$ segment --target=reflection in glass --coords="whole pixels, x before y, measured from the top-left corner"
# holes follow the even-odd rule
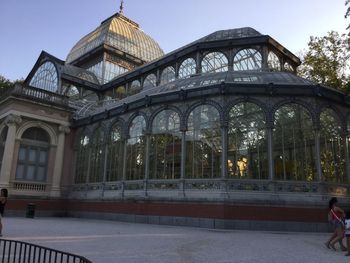
[[[75,179],[75,183],[79,184],[80,183],[85,183],[87,182],[87,178],[89,163],[89,137],[83,135],[79,140],[79,143],[78,148],[76,154],[76,162]]]
[[[186,132],[186,178],[216,178],[220,177],[221,169],[221,159],[222,147],[220,123],[219,111],[215,107],[208,105],[201,105],[194,109],[189,116],[188,121],[188,128]]]
[[[270,51],[268,55],[268,59],[267,61],[269,69],[280,71],[281,70],[281,66],[280,61],[278,57],[274,52]]]
[[[223,53],[218,52],[214,52],[207,54],[203,59],[201,64],[202,68],[202,73],[203,73],[224,72],[228,70],[228,62],[227,58]]]
[[[145,165],[145,139],[146,141],[145,133],[146,123],[144,117],[140,116],[136,116],[138,117],[134,118],[129,128],[129,138],[127,142],[127,155],[126,180],[137,180],[144,179]]]
[[[233,63],[233,67],[234,71],[254,70],[258,70],[261,69],[262,65],[262,58],[261,54],[258,50],[249,48],[251,49],[245,49],[241,50],[235,55]]]
[[[142,90],[140,82],[141,81],[135,80],[131,83],[129,90],[128,95],[133,95],[138,93]]]
[[[155,74],[149,74],[145,79],[143,85],[143,89],[151,88],[156,86],[156,81],[157,79]]]
[[[46,90],[52,92],[56,92],[58,89],[58,74],[55,65],[51,62],[46,62],[40,66],[35,73],[32,79],[31,80],[29,85],[35,87]]]
[[[124,145],[123,140],[121,135],[122,133],[122,129],[120,124],[116,122],[112,127],[109,139],[108,148],[107,164],[106,179],[108,181],[113,181],[122,180],[123,164],[123,155]]]
[[[180,120],[179,115],[175,112],[171,110],[165,110],[157,114],[153,121],[152,128],[152,134],[149,154],[150,158],[150,174],[149,172],[150,179],[175,179],[180,178],[181,170],[181,143]]]
[[[317,174],[315,162],[315,140],[313,128],[312,118],[305,108],[297,104],[288,104],[278,109],[275,114],[275,126],[273,135],[274,163],[275,178],[278,180],[289,180],[312,181],[317,179],[316,173]]]
[[[117,64],[107,61],[105,63],[105,67],[104,82],[102,83],[106,83],[108,82],[119,75],[120,75],[128,71],[128,69],[121,66]]]
[[[188,58],[182,62],[179,68],[179,78],[187,78],[196,73],[196,61],[192,58]]]
[[[320,123],[321,127],[320,134],[320,141],[321,163],[322,174],[325,181],[332,182],[345,182],[345,160],[344,155],[343,140],[341,134],[341,127],[340,122],[335,112],[330,109],[326,109],[321,113],[320,118]]]
[[[228,140],[228,157],[227,164],[228,178],[268,179],[267,147],[267,141],[265,127],[265,116],[263,110],[257,105],[252,103],[244,102],[236,105],[230,110],[229,115]]]
[[[104,134],[101,127],[100,127],[98,128],[97,128],[93,135],[91,142],[90,149],[90,167],[89,182],[92,183],[97,182],[101,182],[103,179],[103,163],[104,155],[103,157],[104,149]]]
[[[167,67],[163,70],[161,75],[160,84],[165,84],[171,82],[175,80],[175,69],[173,67],[169,66],[170,67]]]

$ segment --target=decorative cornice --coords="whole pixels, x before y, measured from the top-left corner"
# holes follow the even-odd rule
[[[66,134],[70,133],[71,130],[70,129],[68,126],[60,125],[58,128],[59,132],[61,133],[65,133]]]
[[[11,114],[7,116],[4,122],[7,126],[13,125],[17,125],[21,124],[22,120],[23,119],[19,116],[14,114]]]

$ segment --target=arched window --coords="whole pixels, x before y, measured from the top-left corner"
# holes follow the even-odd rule
[[[187,78],[196,73],[196,61],[192,58],[188,58],[182,62],[179,68],[179,78]]]
[[[104,149],[104,135],[103,131],[101,127],[100,127],[98,128],[97,128],[92,137],[91,144],[90,161],[89,159],[90,164],[89,181],[91,183],[97,182],[101,182],[103,179],[103,171]]]
[[[278,180],[289,180],[312,181],[317,179],[316,173],[317,175],[315,160],[315,138],[313,128],[312,118],[305,108],[297,104],[288,104],[278,109],[275,114],[275,126],[273,134],[274,164],[275,178]]]
[[[268,59],[267,61],[269,69],[274,70],[280,71],[281,70],[281,66],[280,61],[278,57],[274,52],[270,51],[268,55]]]
[[[120,86],[114,89],[114,97],[118,99],[122,99],[126,97],[126,90],[124,86]]]
[[[21,140],[18,155],[17,167],[16,172],[16,180],[21,181],[32,181],[45,182],[47,178],[47,168],[50,140],[49,136],[45,130],[36,127],[32,127],[27,129],[23,134]]]
[[[284,65],[284,70],[290,72],[294,72],[294,70],[292,66],[287,62],[285,62]]]
[[[162,71],[160,83],[163,84],[165,84],[171,82],[175,80],[175,69],[173,67],[169,66],[170,67],[167,67]]]
[[[178,113],[171,110],[164,110],[156,115],[152,124],[152,134],[149,154],[150,158],[150,174],[149,172],[150,179],[175,179],[180,178],[181,170],[181,143],[180,120]]]
[[[1,168],[3,160],[5,144],[7,136],[8,128],[6,125],[2,130],[0,136],[0,171],[1,169]]]
[[[123,170],[123,157],[124,145],[122,137],[122,129],[121,124],[117,123],[112,126],[111,132],[109,136],[108,153],[107,159],[107,163],[106,180],[109,181],[113,181],[122,180]]]
[[[151,88],[156,86],[156,81],[157,79],[155,74],[149,74],[145,79],[143,83],[143,89]]]
[[[190,114],[188,120],[188,129],[186,132],[186,178],[217,178],[221,176],[221,161],[222,145],[221,138],[220,119],[218,110],[214,107],[209,105],[202,105],[195,108]]]
[[[209,73],[220,72],[224,72],[228,70],[228,62],[227,58],[223,53],[217,52],[214,52],[207,54],[203,59],[201,64],[202,68],[202,73]]]
[[[133,119],[129,128],[129,138],[127,142],[127,155],[126,180],[137,180],[144,179],[145,167],[145,132],[146,124],[145,120],[143,116],[138,116]]]
[[[247,102],[236,104],[230,111],[229,114],[228,141],[228,157],[227,164],[228,178],[268,179],[267,147],[267,141],[265,127],[265,116],[263,110],[255,104]]]
[[[58,74],[55,65],[51,62],[45,62],[39,67],[31,80],[29,85],[35,87],[46,90],[52,92],[57,92],[58,88]]]
[[[241,50],[235,55],[233,63],[233,67],[234,71],[254,70],[258,70],[261,69],[262,65],[262,58],[261,54],[258,50],[249,48],[251,49],[245,49]]]
[[[133,95],[138,93],[142,90],[140,82],[141,81],[135,80],[130,84],[129,93],[128,91],[129,95]]]
[[[68,87],[65,93],[65,95],[71,98],[74,97],[79,97],[79,92],[78,88],[74,86],[69,86],[71,87]]]
[[[86,183],[87,181],[87,177],[89,165],[89,137],[85,135],[84,135],[80,137],[79,142],[78,148],[76,154],[76,162],[75,179],[75,183],[79,184],[80,183]]]
[[[329,109],[325,109],[320,116],[320,123],[321,127],[320,134],[320,142],[321,164],[322,172],[324,180],[330,182],[345,182],[345,162],[343,144],[343,140],[341,134],[341,127],[340,122],[336,114],[333,110]]]

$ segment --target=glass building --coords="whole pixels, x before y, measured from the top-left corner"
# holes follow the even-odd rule
[[[15,200],[14,210],[19,209],[22,200],[32,199],[53,206],[42,210],[71,215],[97,214],[136,221],[135,215],[143,216],[141,221],[159,222],[166,217],[169,224],[176,224],[176,218],[181,218],[181,224],[202,225],[198,219],[221,220],[221,227],[232,227],[232,221],[243,228],[250,228],[245,222],[249,220],[279,222],[305,222],[303,230],[325,227],[321,220],[328,197],[335,196],[344,201],[349,202],[350,98],[337,90],[311,82],[296,75],[300,60],[270,36],[264,35],[249,27],[218,31],[195,41],[168,54],[164,54],[158,43],[142,31],[137,23],[118,12],[104,21],[97,28],[77,42],[64,61],[43,51],[23,84],[1,94],[0,147],[1,187],[7,187]],[[315,216],[310,219],[308,212],[311,206]]]

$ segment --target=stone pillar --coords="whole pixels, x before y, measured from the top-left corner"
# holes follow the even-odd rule
[[[68,126],[62,126],[62,125],[58,127],[59,134],[58,135],[58,139],[56,151],[55,160],[52,179],[51,189],[50,196],[53,197],[60,197],[61,193],[61,186],[60,188],[62,174],[63,166],[64,150],[65,138],[65,134],[69,134],[70,130]]]
[[[6,139],[4,150],[3,159],[0,174],[0,187],[8,188],[10,184],[10,181],[11,171],[14,155],[15,140],[16,136],[17,127],[22,121],[21,117],[16,115],[11,114],[6,117],[5,121],[5,125],[7,125],[8,129]]]
[[[122,173],[122,177],[121,194],[122,198],[124,197],[125,187],[126,176],[127,160],[127,146],[128,140],[127,138],[123,138],[124,142],[123,147],[124,147],[123,152],[123,162]]]
[[[317,181],[320,182],[322,181],[322,173],[321,160],[320,143],[320,131],[319,129],[315,129],[314,131],[315,135],[315,159],[317,175]]]

